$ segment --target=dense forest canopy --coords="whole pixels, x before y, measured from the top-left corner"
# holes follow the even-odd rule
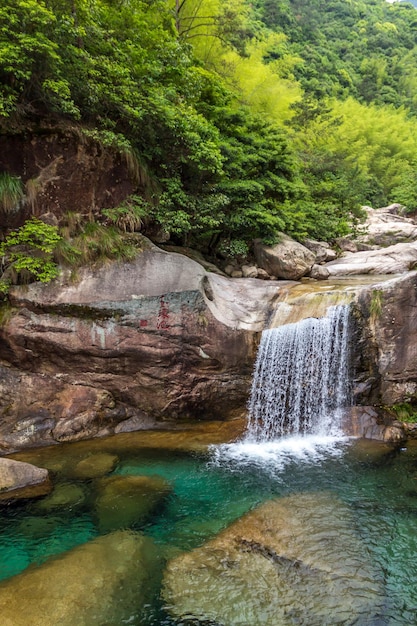
[[[0,10],[0,125],[3,135],[19,128],[40,126],[45,122],[72,125],[110,149],[129,155],[139,173],[137,194],[120,211],[130,211],[138,223],[160,223],[176,243],[193,245],[212,254],[246,254],[255,236],[272,243],[280,230],[301,239],[308,237],[330,240],[349,231],[352,220],[361,218],[361,204],[380,206],[394,201],[404,203],[409,211],[417,210],[417,12],[411,3],[376,0],[119,0],[3,0]],[[7,178],[0,176],[0,195],[7,196]]]

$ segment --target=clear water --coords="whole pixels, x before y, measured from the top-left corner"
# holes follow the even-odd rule
[[[154,539],[163,559],[175,550],[189,550],[202,544],[245,512],[265,500],[303,492],[332,491],[348,504],[354,515],[357,530],[383,575],[387,599],[385,611],[378,624],[407,626],[417,624],[417,444],[410,444],[405,448],[390,449],[379,444],[363,449],[363,444],[344,439],[307,437],[284,440],[274,444],[259,445],[244,443],[215,447],[206,455],[187,454],[155,450],[128,450],[124,455],[117,449],[120,460],[115,472],[119,474],[162,475],[172,483],[173,491],[164,505],[139,529]],[[88,503],[81,508],[71,507],[54,510],[53,514],[41,513],[36,501],[2,506],[0,512],[0,575],[3,580],[18,573],[32,563],[41,563],[49,556],[63,552],[100,534]],[[128,622],[133,625],[168,626],[174,623],[165,612],[159,597],[159,589],[155,588],[154,595],[146,606],[138,606],[136,614]],[[92,482],[78,483],[88,492]],[[111,451],[110,439],[105,451]]]

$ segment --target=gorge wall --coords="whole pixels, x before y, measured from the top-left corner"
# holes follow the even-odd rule
[[[231,279],[208,273],[196,262],[182,255],[162,251],[148,242],[147,247],[132,263],[112,263],[97,269],[82,271],[75,285],[66,275],[53,284],[13,288],[11,296],[12,308],[5,314],[0,336],[0,451],[4,452],[34,444],[68,441],[153,426],[164,420],[229,419],[244,416],[260,331],[266,326],[276,299],[289,285],[285,282]]]

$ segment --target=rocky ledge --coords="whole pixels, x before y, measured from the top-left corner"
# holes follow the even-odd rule
[[[154,427],[166,420],[205,419],[229,419],[243,416],[245,410],[260,331],[267,326],[275,302],[292,283],[229,278],[207,272],[200,264],[182,255],[166,252],[148,243],[146,249],[130,264],[115,263],[81,272],[75,284],[68,275],[51,285],[33,284],[24,288],[15,288],[11,296],[12,308],[0,332],[0,451],[7,452],[33,445],[77,440],[119,432]]]

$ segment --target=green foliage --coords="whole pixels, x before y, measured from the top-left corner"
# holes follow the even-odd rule
[[[382,312],[382,304],[383,294],[382,290],[374,289],[372,291],[369,309],[371,320],[375,321],[378,317],[379,318]]]
[[[24,196],[24,190],[22,182],[20,178],[11,175],[3,171],[0,175],[0,209],[6,214],[15,210]]]
[[[417,423],[417,408],[412,404],[408,402],[402,402],[404,403],[399,403],[388,408],[396,415],[396,417],[399,421],[411,423]]]
[[[0,292],[4,294],[8,292],[10,285],[20,282],[29,282],[36,280],[46,283],[50,281],[58,275],[58,268],[53,259],[54,251],[61,238],[56,227],[44,223],[36,218],[31,218],[22,227],[10,233],[0,245],[0,256],[4,257],[2,274],[0,278]]]
[[[75,268],[96,263],[101,264],[110,259],[126,261],[132,260],[138,252],[137,242],[131,240],[127,237],[117,228],[113,226],[106,226],[97,222],[93,221],[81,225],[76,235],[69,239],[62,239],[59,245],[56,246],[54,251],[56,260],[61,264],[71,268]]]
[[[117,207],[109,209],[103,209],[102,213],[108,220],[111,224],[115,225],[119,229],[125,232],[131,232],[140,231],[146,218],[150,216],[152,209],[151,205],[143,198],[139,196],[134,195],[127,198],[122,204]]]
[[[73,266],[106,258],[130,258],[135,246],[122,234],[141,230],[151,222],[158,222],[179,243],[196,245],[211,252],[248,249],[255,236],[273,243],[279,230],[301,239],[307,236],[328,240],[346,233],[361,216],[361,204],[379,205],[400,200],[411,211],[417,208],[416,164],[417,64],[417,20],[415,10],[406,3],[389,4],[383,0],[230,0],[128,0],[4,0],[0,9],[0,118],[5,129],[14,124],[37,124],[46,117],[78,123],[81,139],[98,141],[105,150],[120,152],[137,186],[134,195],[119,207],[103,210],[104,224],[63,223],[62,234],[68,240],[57,243],[56,257]],[[0,201],[4,211],[12,210],[24,193],[20,180],[0,177]]]

